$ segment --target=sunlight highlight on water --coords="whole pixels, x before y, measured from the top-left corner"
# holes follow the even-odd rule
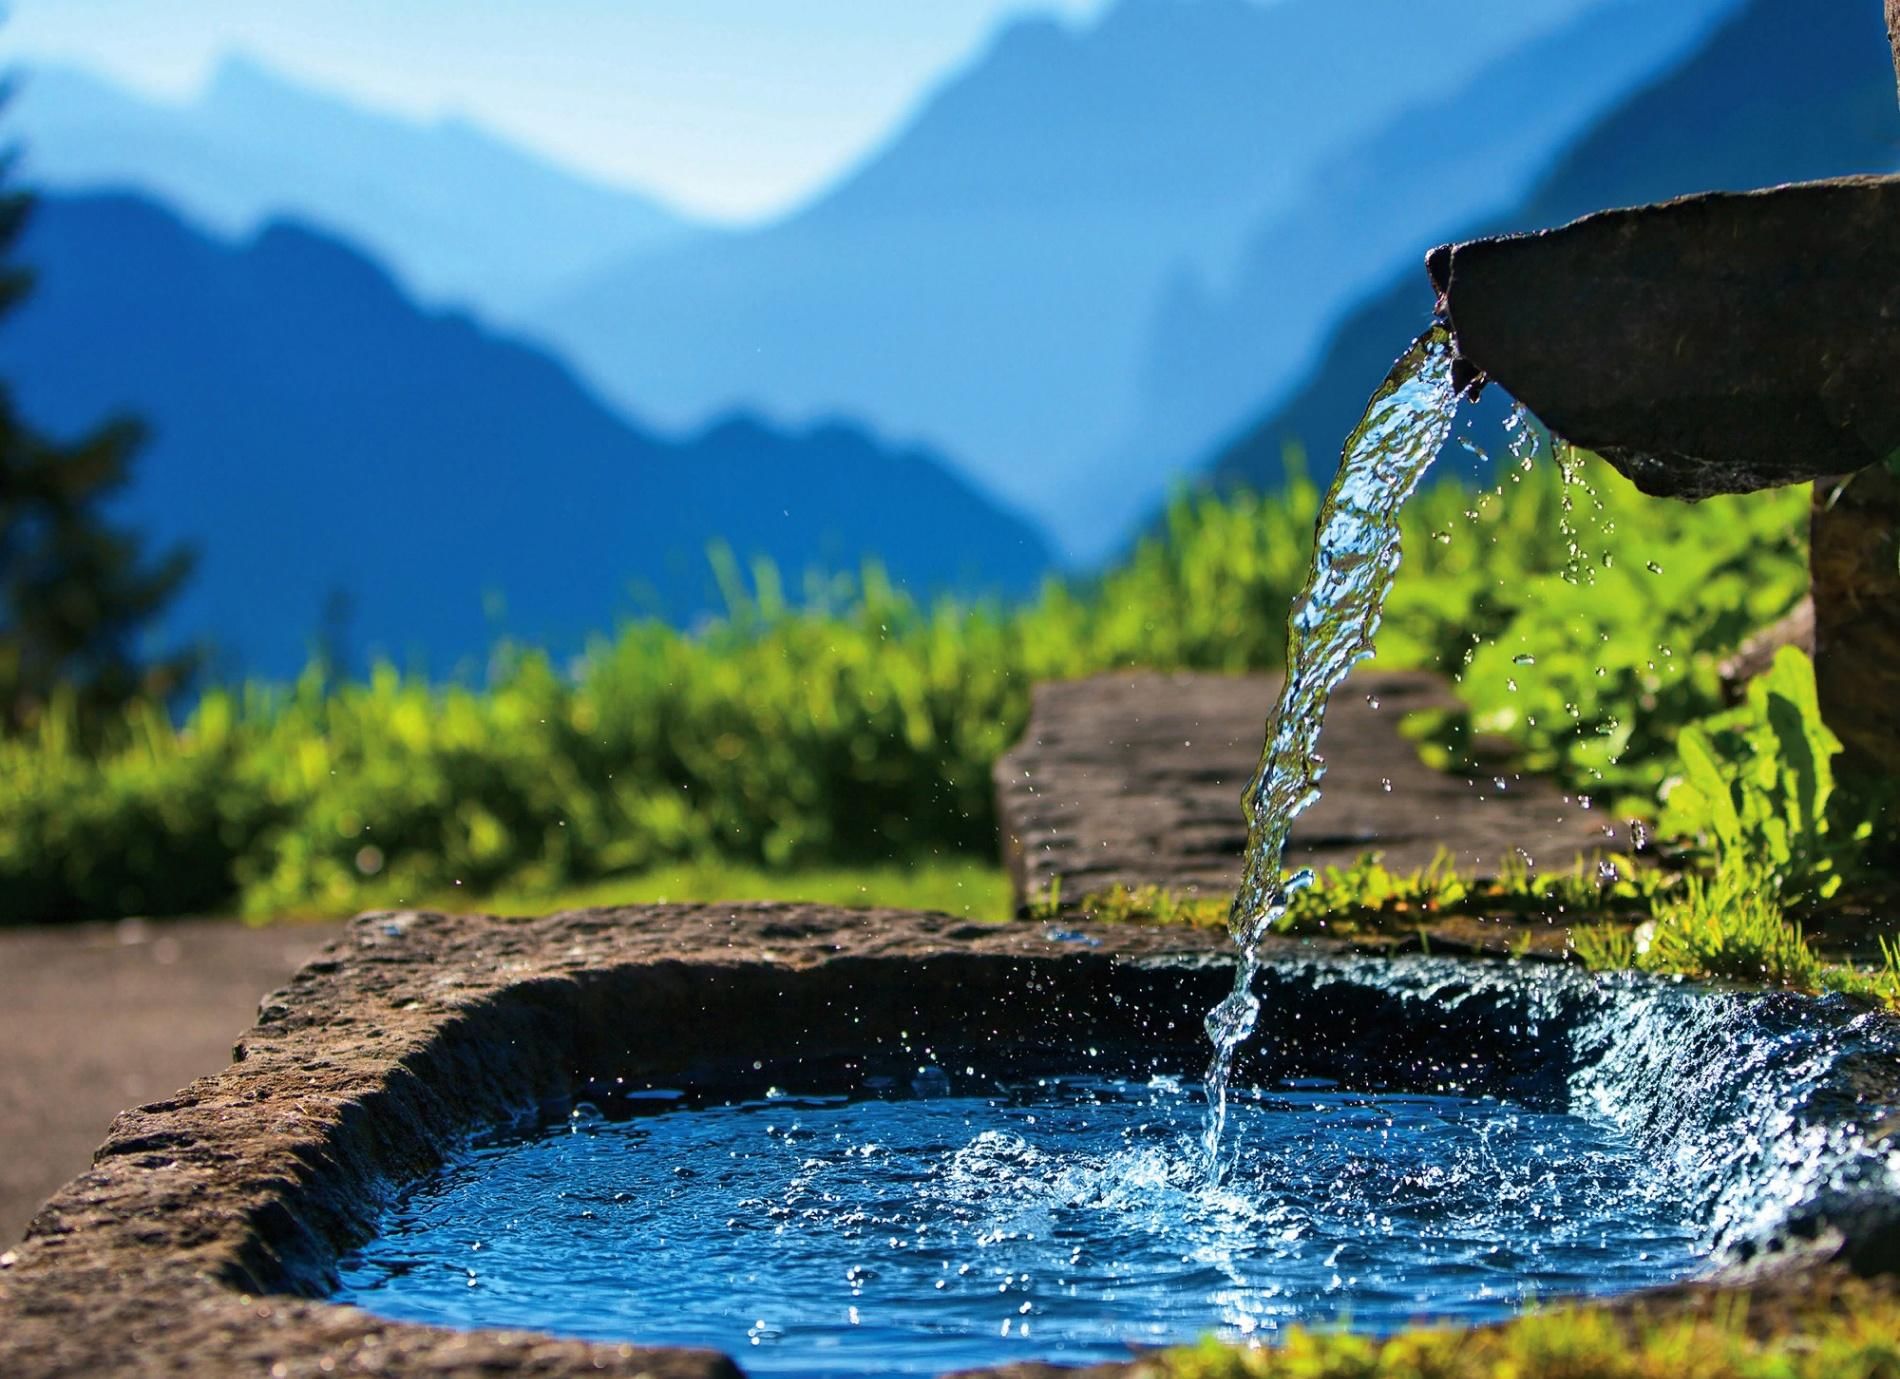
[[[586,1110],[566,1126],[477,1148],[403,1196],[376,1239],[342,1263],[340,1300],[400,1319],[439,1325],[524,1327],[607,1340],[708,1346],[734,1354],[749,1373],[801,1376],[920,1374],[1028,1360],[1083,1364],[1127,1358],[1127,1346],[1269,1336],[1295,1322],[1388,1333],[1422,1314],[1474,1323],[1504,1319],[1535,1297],[1618,1292],[1684,1277],[1701,1257],[1679,1197],[1645,1175],[1629,1144],[1603,1122],[1476,1097],[1352,1092],[1308,1083],[1237,1098],[1233,1114],[1246,1136],[1226,1185],[1209,1184],[1192,1150],[1203,1107],[1192,1080],[1072,1076],[997,1082],[932,1069],[931,1094],[888,1099],[780,1095],[611,1123]]]
[[[1386,596],[1400,563],[1400,512],[1450,435],[1457,404],[1449,332],[1435,325],[1397,362],[1345,446],[1339,469],[1320,514],[1309,575],[1289,614],[1286,680],[1267,722],[1263,758],[1244,798],[1250,836],[1243,878],[1229,919],[1240,957],[1233,991],[1205,1019],[1214,1052],[1206,1076],[1208,1114],[1203,1140],[1210,1173],[1218,1181],[1226,1168],[1222,1159],[1233,1056],[1255,1027],[1259,1008],[1253,988],[1260,944],[1286,910],[1289,895],[1311,882],[1310,872],[1283,879],[1284,856],[1293,821],[1318,798],[1324,763],[1318,749],[1327,704],[1334,689],[1356,665],[1371,655]]]

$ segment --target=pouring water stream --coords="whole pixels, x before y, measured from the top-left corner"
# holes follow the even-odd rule
[[[1371,655],[1386,596],[1400,563],[1400,513],[1450,434],[1457,405],[1449,333],[1435,325],[1397,362],[1347,441],[1337,475],[1321,509],[1308,576],[1289,613],[1286,678],[1279,698],[1267,720],[1263,758],[1244,798],[1250,834],[1242,880],[1228,922],[1240,955],[1234,989],[1204,1021],[1215,1051],[1206,1074],[1207,1116],[1203,1138],[1211,1178],[1218,1183],[1226,1168],[1222,1159],[1229,1081],[1236,1052],[1255,1027],[1260,1005],[1252,990],[1262,942],[1285,912],[1291,895],[1312,881],[1310,871],[1282,879],[1284,855],[1293,823],[1317,798],[1325,764],[1317,746],[1330,694],[1353,668]]]

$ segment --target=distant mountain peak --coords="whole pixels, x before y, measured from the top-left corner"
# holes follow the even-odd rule
[[[501,321],[613,262],[681,243],[699,230],[653,197],[601,185],[453,115],[427,122],[379,111],[276,70],[243,51],[231,51],[215,64],[195,98],[175,103],[143,97],[83,71],[51,68],[31,70],[8,120],[29,151],[28,174],[50,188],[75,192],[126,186],[168,202],[197,222],[240,237],[273,217],[290,217],[354,241],[393,268],[406,287],[431,300],[467,305]]]
[[[203,557],[166,630],[188,640],[213,638],[234,657],[227,669],[286,677],[300,669],[326,606],[340,592],[353,601],[352,643],[440,673],[482,662],[504,631],[563,654],[642,610],[628,588],[650,589],[663,613],[683,623],[722,606],[706,553],[711,542],[776,561],[793,588],[808,570],[848,573],[876,558],[912,593],[1020,594],[1032,591],[1051,561],[1037,528],[958,477],[937,457],[838,420],[796,432],[749,414],[677,439],[642,430],[602,405],[553,357],[452,313],[419,310],[369,259],[305,226],[274,222],[239,247],[204,237],[152,201],[121,194],[43,198],[21,247],[41,280],[0,336],[0,371],[36,424],[62,435],[122,409],[149,420],[155,438],[136,466],[125,515],[155,535],[196,545]],[[498,626],[484,609],[488,590],[504,596],[509,621]]]

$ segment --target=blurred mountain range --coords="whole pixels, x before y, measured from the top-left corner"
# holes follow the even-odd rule
[[[1560,140],[1687,44],[1731,0],[1461,0],[1454,10],[1408,1],[1121,0],[1091,27],[1028,19],[1005,30],[969,69],[940,88],[881,152],[804,210],[771,225],[634,258],[533,315],[533,324],[611,397],[675,424],[741,397],[787,417],[839,406],[940,443],[982,481],[1040,516],[1074,557],[1099,556],[1165,488],[1169,474],[1259,402],[1270,374],[1246,396],[1187,406],[1194,386],[1157,383],[1175,357],[1151,338],[1158,313],[1183,280],[1220,283],[1258,232],[1333,191],[1327,170],[1349,159],[1357,187],[1395,176],[1405,187],[1321,215],[1350,222],[1301,239],[1300,281],[1348,284],[1391,261],[1390,242],[1422,249],[1426,231],[1374,224],[1395,206],[1429,220],[1441,182],[1452,204],[1509,204]],[[1527,81],[1470,111],[1449,155],[1411,136],[1408,112],[1463,88],[1496,60],[1562,29],[1564,46],[1540,59],[1543,82]],[[1145,374],[1160,397],[1158,425],[1146,426],[1132,404]],[[1294,340],[1325,324],[1322,308],[1289,319]]]
[[[364,110],[348,102],[294,85],[241,57],[223,61],[196,100],[176,105],[140,97],[85,73],[50,66],[31,69],[5,114],[10,133],[23,144],[22,177],[46,189],[138,191],[166,201],[203,228],[232,239],[247,237],[272,218],[288,217],[355,242],[384,263],[411,291],[429,302],[464,305],[504,321],[630,254],[690,240],[696,228],[651,197],[598,185],[456,119],[424,124]]]
[[[194,538],[205,562],[176,619],[183,631],[214,633],[248,669],[295,668],[334,593],[355,602],[354,641],[446,668],[486,648],[497,628],[566,645],[637,605],[630,583],[679,620],[716,604],[702,550],[714,536],[798,571],[881,555],[914,590],[1025,591],[1054,559],[1028,510],[1073,562],[1097,560],[1127,541],[1171,483],[1195,476],[1272,483],[1289,439],[1329,460],[1373,385],[1431,313],[1421,254],[1440,239],[1555,223],[1592,209],[1690,191],[1900,166],[1892,83],[1877,7],[1854,0],[1353,0],[1114,0],[1093,23],[1021,19],[926,97],[879,151],[797,211],[746,230],[697,227],[641,193],[600,186],[468,125],[375,114],[234,59],[189,103],[151,101],[74,70],[34,68],[4,116],[28,181],[54,189],[24,249],[42,287],[0,331],[0,368],[30,413],[61,429],[122,405],[150,417],[159,433],[126,507],[159,538]],[[867,429],[926,439],[929,448],[891,448]]]
[[[458,315],[421,311],[372,260],[311,229],[273,222],[239,246],[209,238],[150,201],[124,194],[42,198],[20,250],[39,273],[34,292],[0,332],[0,371],[39,426],[63,434],[125,408],[153,428],[121,513],[162,543],[181,539],[199,548],[200,566],[160,633],[215,641],[225,669],[289,677],[307,663],[320,630],[344,640],[356,666],[372,650],[439,673],[477,664],[501,633],[567,652],[629,613],[659,611],[679,622],[723,605],[706,552],[712,541],[776,560],[789,579],[813,569],[852,572],[874,555],[912,592],[1027,593],[1051,563],[1035,526],[1001,509],[926,450],[890,447],[847,423],[823,423],[793,432],[734,414],[682,440],[661,439],[598,403],[560,362]]]
[[[1750,0],[1681,63],[1629,97],[1572,144],[1515,206],[1444,232],[1447,240],[1552,227],[1598,209],[1638,204],[1710,190],[1742,190],[1813,178],[1900,170],[1900,116],[1880,15],[1875,7],[1808,0]],[[1334,330],[1317,366],[1303,384],[1265,409],[1214,455],[1212,470],[1220,481],[1265,485],[1278,482],[1285,445],[1300,444],[1330,467],[1341,440],[1357,422],[1373,385],[1432,317],[1432,293],[1421,264],[1413,261],[1367,298]],[[1492,425],[1475,438],[1495,446],[1499,400],[1492,396]]]

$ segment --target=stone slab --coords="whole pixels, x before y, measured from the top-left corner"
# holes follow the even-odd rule
[[[1558,229],[1475,241],[1434,250],[1427,262],[1459,359],[1459,378],[1487,378],[1521,402],[1556,434],[1600,455],[1647,494],[1693,499],[1825,478],[1883,463],[1900,449],[1900,238],[1900,177],[1849,177],[1739,193],[1706,193],[1655,205],[1598,212]]]
[[[1246,837],[1240,800],[1260,757],[1266,715],[1278,692],[1280,677],[1138,672],[1038,685],[1023,740],[994,768],[1004,847],[1020,904],[1044,897],[1059,876],[1062,896],[1071,899],[1115,885],[1159,885],[1187,895],[1226,896],[1237,886]],[[1366,672],[1350,678],[1333,700],[1321,746],[1327,766],[1322,799],[1295,823],[1290,861],[1307,866],[1350,865],[1366,852],[1379,852],[1394,870],[1427,866],[1442,847],[1460,868],[1485,876],[1513,857],[1541,868],[1568,867],[1584,856],[1627,850],[1622,827],[1535,777],[1455,777],[1427,768],[1398,725],[1413,710],[1456,707],[1448,686],[1435,675],[1409,672]]]

